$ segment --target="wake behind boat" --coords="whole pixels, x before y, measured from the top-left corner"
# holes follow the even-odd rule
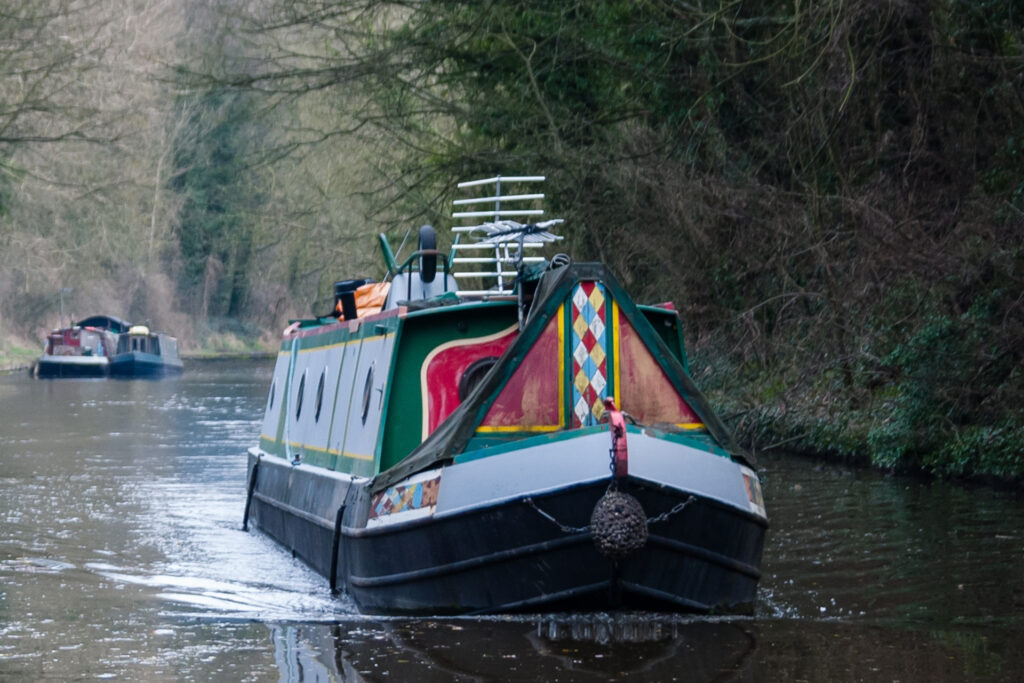
[[[438,252],[433,228],[420,228],[419,249],[399,265],[383,235],[381,241],[389,282],[353,280],[338,283],[336,315],[295,322],[285,331],[271,383],[259,444],[249,451],[246,518],[328,578],[332,589],[345,590],[366,613],[460,614],[530,610],[636,608],[696,612],[750,612],[753,606],[767,521],[758,477],[689,377],[679,317],[670,306],[638,306],[604,265],[535,254],[560,237],[552,233],[558,221],[521,224],[519,218],[541,216],[543,209],[525,208],[544,196],[537,193],[509,194],[508,185],[544,180],[537,177],[497,178],[460,184],[467,188],[495,187],[483,197],[458,200],[455,217],[485,223],[456,227],[452,251]]]

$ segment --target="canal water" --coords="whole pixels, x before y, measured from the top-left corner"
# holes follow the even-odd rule
[[[240,531],[245,495],[245,450],[256,440],[271,373],[270,361],[219,361],[188,363],[184,377],[158,381],[36,380],[24,374],[0,375],[0,680],[447,681],[1020,681],[1024,673],[1024,499],[1012,492],[887,476],[778,455],[759,462],[771,521],[756,614],[749,618],[716,619],[644,614],[545,614],[483,619],[388,619],[361,617],[344,599],[331,597],[325,581],[261,535]]]

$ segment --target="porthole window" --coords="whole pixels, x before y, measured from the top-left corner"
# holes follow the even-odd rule
[[[498,357],[485,357],[475,361],[468,366],[460,378],[458,388],[458,395],[460,402],[464,401],[480,383],[486,375],[498,360]]]
[[[315,422],[318,422],[321,412],[324,389],[325,385],[326,367],[321,373],[317,389],[315,409]]]
[[[365,424],[368,414],[371,399],[374,371],[374,366],[372,363],[367,373],[364,389],[361,420]]]
[[[301,378],[297,393],[296,402],[296,413],[295,415],[297,421],[300,417],[303,404],[303,398],[305,385],[306,373],[304,372]]]

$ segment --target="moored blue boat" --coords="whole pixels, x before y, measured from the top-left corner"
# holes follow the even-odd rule
[[[146,325],[133,325],[118,337],[116,352],[110,360],[110,374],[119,377],[159,377],[164,375],[182,373],[183,364],[179,356],[176,339],[163,333],[151,331]]]
[[[670,307],[637,305],[605,266],[533,254],[560,238],[550,232],[558,221],[520,224],[512,218],[541,215],[541,208],[510,208],[537,201],[542,194],[508,194],[508,185],[542,180],[534,176],[466,182],[462,187],[496,186],[486,197],[460,200],[457,205],[487,204],[489,208],[456,212],[455,217],[488,222],[457,228],[452,250],[438,252],[433,228],[421,227],[419,248],[400,265],[380,236],[389,278],[382,284],[359,279],[338,283],[336,315],[295,322],[285,331],[272,379],[259,444],[249,451],[249,486],[245,517],[323,574],[365,612],[450,614],[559,609],[645,608],[696,612],[749,612],[753,608],[767,519],[757,474],[690,379],[679,318]]]

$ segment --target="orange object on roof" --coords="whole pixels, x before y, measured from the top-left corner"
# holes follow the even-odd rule
[[[365,284],[355,290],[355,297],[358,317],[362,317],[380,312],[385,303],[390,287],[391,282],[377,282]]]
[[[355,301],[357,309],[357,317],[363,317],[379,313],[384,306],[390,287],[391,282],[375,282],[360,286],[354,292]],[[336,304],[336,312],[339,318],[343,317],[340,298]]]

